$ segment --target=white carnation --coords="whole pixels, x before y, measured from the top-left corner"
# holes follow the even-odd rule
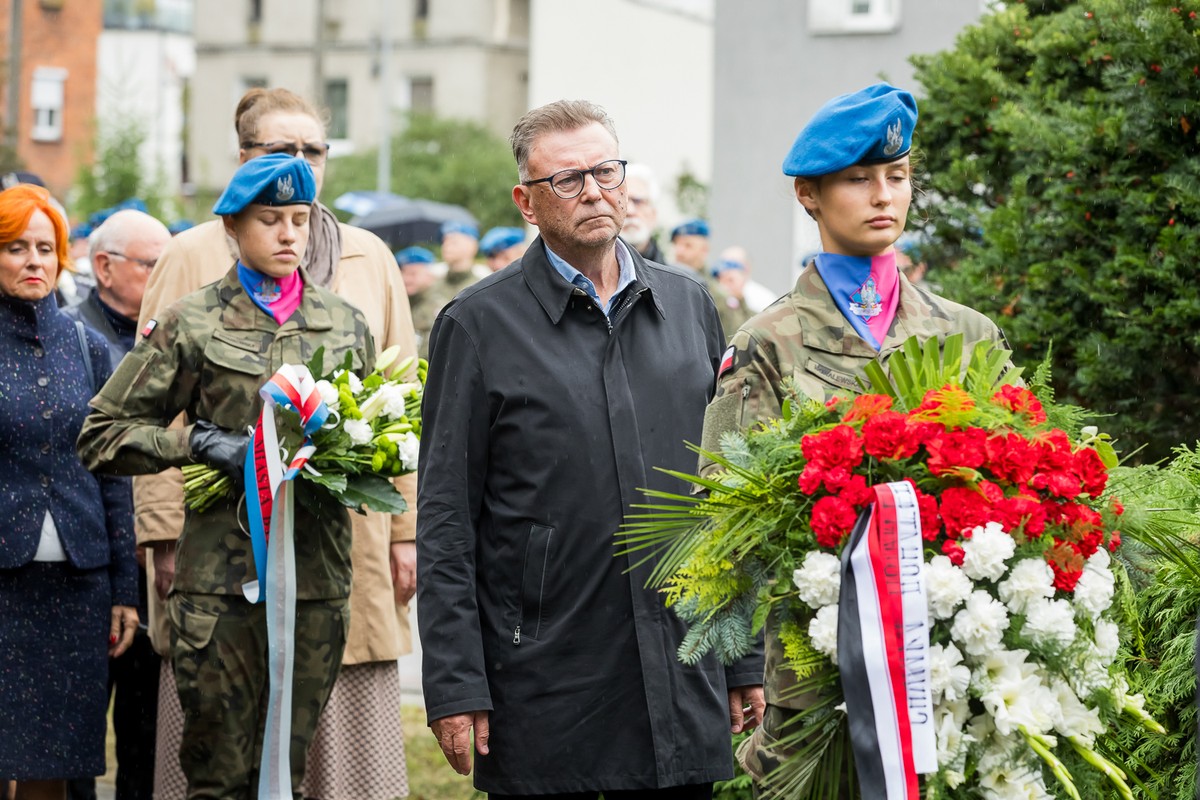
[[[418,467],[418,463],[420,439],[409,431],[400,435],[396,442],[398,451],[398,456],[405,470],[410,471],[415,471]]]
[[[972,583],[968,577],[943,554],[933,557],[925,566],[925,580],[928,606],[930,615],[936,620],[949,619],[961,603],[965,601],[972,591]]]
[[[1006,572],[1005,562],[1015,553],[1016,542],[997,522],[990,522],[982,527],[976,527],[969,538],[962,539],[961,544],[965,554],[963,568],[967,576],[975,580],[985,580],[995,581]]]
[[[338,410],[340,399],[338,391],[328,380],[321,380],[316,382],[315,387],[328,409],[333,410]]]
[[[819,609],[809,625],[808,633],[813,646],[818,651],[827,655],[836,665],[837,656],[838,605],[834,604]]]
[[[966,602],[965,607],[955,615],[951,628],[951,637],[962,646],[967,655],[982,656],[999,647],[1004,633],[1009,626],[1010,622],[1007,610],[1003,604],[996,600],[986,591],[974,590]]]
[[[929,648],[929,656],[932,698],[935,705],[941,705],[943,701],[953,702],[965,697],[971,676],[970,669],[963,664],[962,653],[951,643],[946,645],[931,644]]]
[[[1073,610],[1070,604],[1064,600],[1050,600],[1042,599],[1030,604],[1026,611],[1027,615],[1022,632],[1040,646],[1054,650],[1058,650],[1069,646],[1076,636],[1076,627]]]
[[[1077,584],[1073,596],[1075,605],[1085,611],[1095,620],[1112,605],[1115,587],[1114,577],[1109,567],[1111,560],[1107,551],[1101,548],[1089,559]]]
[[[343,424],[343,428],[350,439],[353,445],[358,446],[370,443],[373,437],[373,431],[370,423],[363,420],[355,419],[347,419]]]
[[[997,586],[999,596],[1013,613],[1025,613],[1029,604],[1037,600],[1052,598],[1054,594],[1053,579],[1053,572],[1044,559],[1039,557],[1022,559],[1014,565],[1008,577]]]
[[[405,400],[406,393],[402,385],[392,384],[383,384],[378,391],[383,403],[382,415],[392,419],[398,419],[406,415],[407,411]]]
[[[834,555],[819,551],[810,551],[805,557],[801,567],[793,571],[793,580],[801,600],[815,610],[838,602],[840,589],[840,560]]]

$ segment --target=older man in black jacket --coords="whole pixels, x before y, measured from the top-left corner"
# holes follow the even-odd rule
[[[653,468],[692,469],[695,459],[683,442],[697,440],[724,342],[716,309],[699,281],[675,268],[648,262],[617,238],[625,216],[624,166],[611,120],[591,103],[563,101],[533,110],[520,119],[511,138],[521,180],[512,194],[526,221],[541,230],[522,260],[464,290],[439,316],[432,333],[422,443],[418,525],[419,607],[425,701],[430,723],[451,765],[467,774],[475,748],[476,786],[495,798],[533,795],[578,798],[708,798],[712,782],[731,776],[729,732],[751,727],[760,720],[762,664],[757,656],[727,670],[711,659],[689,668],[675,658],[685,628],[646,583],[649,566],[618,555],[613,536],[645,487],[686,492],[687,487]]]

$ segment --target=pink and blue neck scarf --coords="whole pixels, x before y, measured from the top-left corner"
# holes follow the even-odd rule
[[[873,346],[878,351],[894,319],[899,303],[899,279],[893,250],[871,257],[849,256],[821,252],[816,259],[816,267],[831,294],[835,304],[860,337]]]
[[[255,305],[274,318],[279,325],[284,324],[301,303],[303,295],[303,281],[298,270],[283,278],[277,279],[265,275],[246,266],[239,261],[237,266],[239,281]]]

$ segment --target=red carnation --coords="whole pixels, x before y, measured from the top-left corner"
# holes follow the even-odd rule
[[[1052,563],[1050,564],[1053,574],[1053,585],[1055,588],[1065,592],[1073,592],[1082,574],[1082,569],[1076,570],[1065,570]]]
[[[1012,531],[1023,525],[1023,529],[1027,537],[1035,538],[1041,535],[1045,530],[1047,518],[1045,509],[1038,499],[1024,494],[1019,494],[1012,497],[1004,498],[995,504],[994,518],[1007,530]]]
[[[992,436],[986,440],[987,466],[997,477],[1019,485],[1026,485],[1032,478],[1039,462],[1040,454],[1038,448],[1022,436],[1015,433]]]
[[[831,549],[836,548],[850,531],[856,521],[857,515],[853,507],[840,497],[826,496],[819,499],[814,505],[811,518],[811,526],[819,546]]]
[[[1120,531],[1113,531],[1109,538],[1108,547],[1109,551],[1113,552],[1120,546],[1121,542]]]
[[[837,495],[851,505],[857,508],[865,506],[874,501],[874,491],[868,485],[864,476],[857,474],[850,476]]]
[[[848,423],[860,420],[867,420],[891,409],[893,401],[889,395],[868,394],[858,396],[854,400],[850,410],[843,416],[843,421]]]
[[[807,495],[811,495],[820,490],[822,483],[824,470],[818,463],[809,461],[805,466],[804,469],[798,479],[798,485],[801,491]]]
[[[962,566],[965,559],[965,552],[961,545],[957,540],[951,539],[946,539],[942,545],[942,551],[950,560],[955,566]]]
[[[816,434],[805,435],[801,440],[801,449],[806,460],[817,463],[827,469],[838,465],[843,466],[848,470],[852,470],[862,462],[862,442],[856,431],[848,425],[838,425],[830,429]]]
[[[976,469],[982,466],[986,459],[986,432],[979,428],[970,428],[963,430],[949,430],[933,438],[926,443],[928,454],[927,466],[933,475],[941,475],[957,467]]]
[[[1033,440],[1038,449],[1040,457],[1039,466],[1040,471],[1068,470],[1074,465],[1074,456],[1070,441],[1065,432],[1059,429],[1054,429],[1047,432],[1036,435]]]
[[[1121,502],[1118,499],[1114,498],[1112,500],[1112,508],[1113,512],[1116,516],[1120,516],[1124,514],[1125,508]]]
[[[1083,491],[1093,498],[1097,498],[1102,494],[1107,482],[1107,469],[1099,455],[1093,448],[1085,447],[1076,452],[1074,470],[1081,480]]]
[[[940,511],[947,536],[957,538],[973,528],[985,525],[989,518],[990,503],[982,493],[974,489],[958,487],[950,487],[942,491]]]
[[[897,460],[909,458],[915,454],[922,443],[912,435],[919,432],[910,428],[906,415],[893,411],[885,411],[865,421],[862,430],[864,451],[870,456],[882,460]]]
[[[1026,388],[1009,384],[1002,387],[992,398],[992,402],[1017,414],[1024,415],[1031,424],[1036,425],[1046,422],[1047,418],[1042,405],[1036,396]]]
[[[1052,495],[1066,499],[1070,499],[1079,495],[1082,490],[1082,485],[1078,477],[1072,472],[1058,470],[1054,471],[1039,472],[1034,475],[1030,483],[1033,488],[1046,491]]]

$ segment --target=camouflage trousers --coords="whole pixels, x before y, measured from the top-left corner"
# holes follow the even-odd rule
[[[175,593],[167,599],[171,626],[171,653],[184,720],[179,760],[188,782],[188,800],[251,800],[256,797],[268,692],[268,654],[266,612],[264,604],[251,604],[237,595]],[[297,601],[290,760],[293,790],[297,793],[304,777],[306,753],[341,666],[349,619],[347,599]]]

